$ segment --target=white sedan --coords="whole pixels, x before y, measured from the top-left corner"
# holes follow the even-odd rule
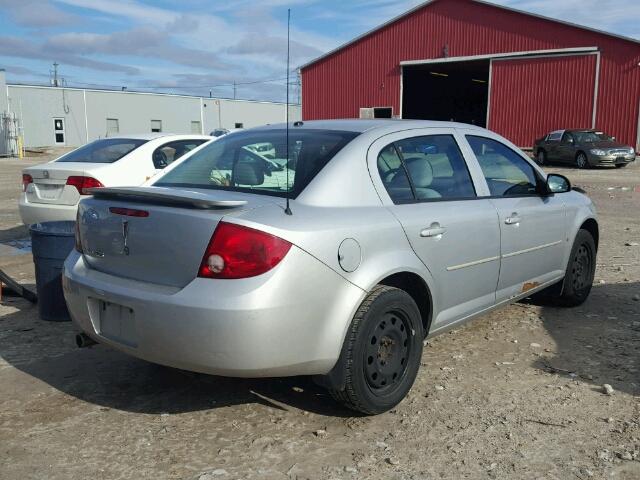
[[[22,177],[23,191],[19,201],[19,209],[22,220],[26,225],[49,221],[75,220],[79,201],[88,194],[87,189],[97,187],[132,186],[141,185],[174,161],[203,144],[211,141],[213,137],[202,135],[145,134],[113,137],[97,140],[70,152],[50,162],[24,169]]]

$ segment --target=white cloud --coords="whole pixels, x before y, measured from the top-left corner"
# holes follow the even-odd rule
[[[132,88],[144,85],[161,85],[185,92],[181,87],[281,78],[285,74],[286,47],[286,7],[292,7],[291,46],[292,68],[298,66],[391,19],[424,2],[420,0],[275,0],[183,0],[172,5],[166,2],[153,3],[140,0],[0,0],[2,14],[28,33],[0,36],[0,52],[11,51],[10,56],[41,64],[43,73],[48,71],[48,63],[56,60],[74,74],[68,76],[83,82],[127,85]],[[629,36],[638,33],[637,20],[640,16],[640,0],[490,0],[494,3]],[[284,99],[284,82],[245,85],[238,90],[254,97]],[[27,78],[29,71],[14,67],[15,74]],[[207,94],[209,88],[191,91]],[[31,71],[36,64],[29,63]]]

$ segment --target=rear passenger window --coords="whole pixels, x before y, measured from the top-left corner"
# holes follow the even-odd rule
[[[534,169],[529,163],[518,154],[504,144],[489,138],[476,136],[467,136],[468,141],[480,165],[492,196],[516,196],[537,194],[537,180]]]
[[[557,131],[555,132],[551,132],[548,137],[548,141],[559,141],[561,137],[562,133]]]
[[[397,204],[410,202],[414,200],[414,194],[404,166],[394,144],[390,144],[382,150],[378,156],[377,163],[379,173],[383,183],[393,202]]]
[[[382,180],[394,203],[401,203],[413,200],[421,201],[435,199],[462,199],[475,197],[475,190],[463,156],[453,136],[449,135],[430,135],[401,140],[385,148],[378,157],[378,167]]]

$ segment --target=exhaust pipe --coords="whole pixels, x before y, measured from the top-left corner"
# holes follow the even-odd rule
[[[90,337],[84,333],[79,333],[75,335],[75,340],[77,347],[82,348],[89,347],[98,343]]]

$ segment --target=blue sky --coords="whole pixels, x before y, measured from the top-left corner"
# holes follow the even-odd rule
[[[237,82],[237,98],[276,100],[285,99],[286,9],[292,8],[292,66],[299,65],[337,46],[422,2],[415,0],[183,0],[179,2],[164,0],[0,0],[0,68],[6,68],[8,82],[31,83],[49,83],[51,63],[57,61],[67,86],[89,86],[184,93],[233,97],[233,81]],[[495,0],[496,3],[640,39],[640,0]]]

